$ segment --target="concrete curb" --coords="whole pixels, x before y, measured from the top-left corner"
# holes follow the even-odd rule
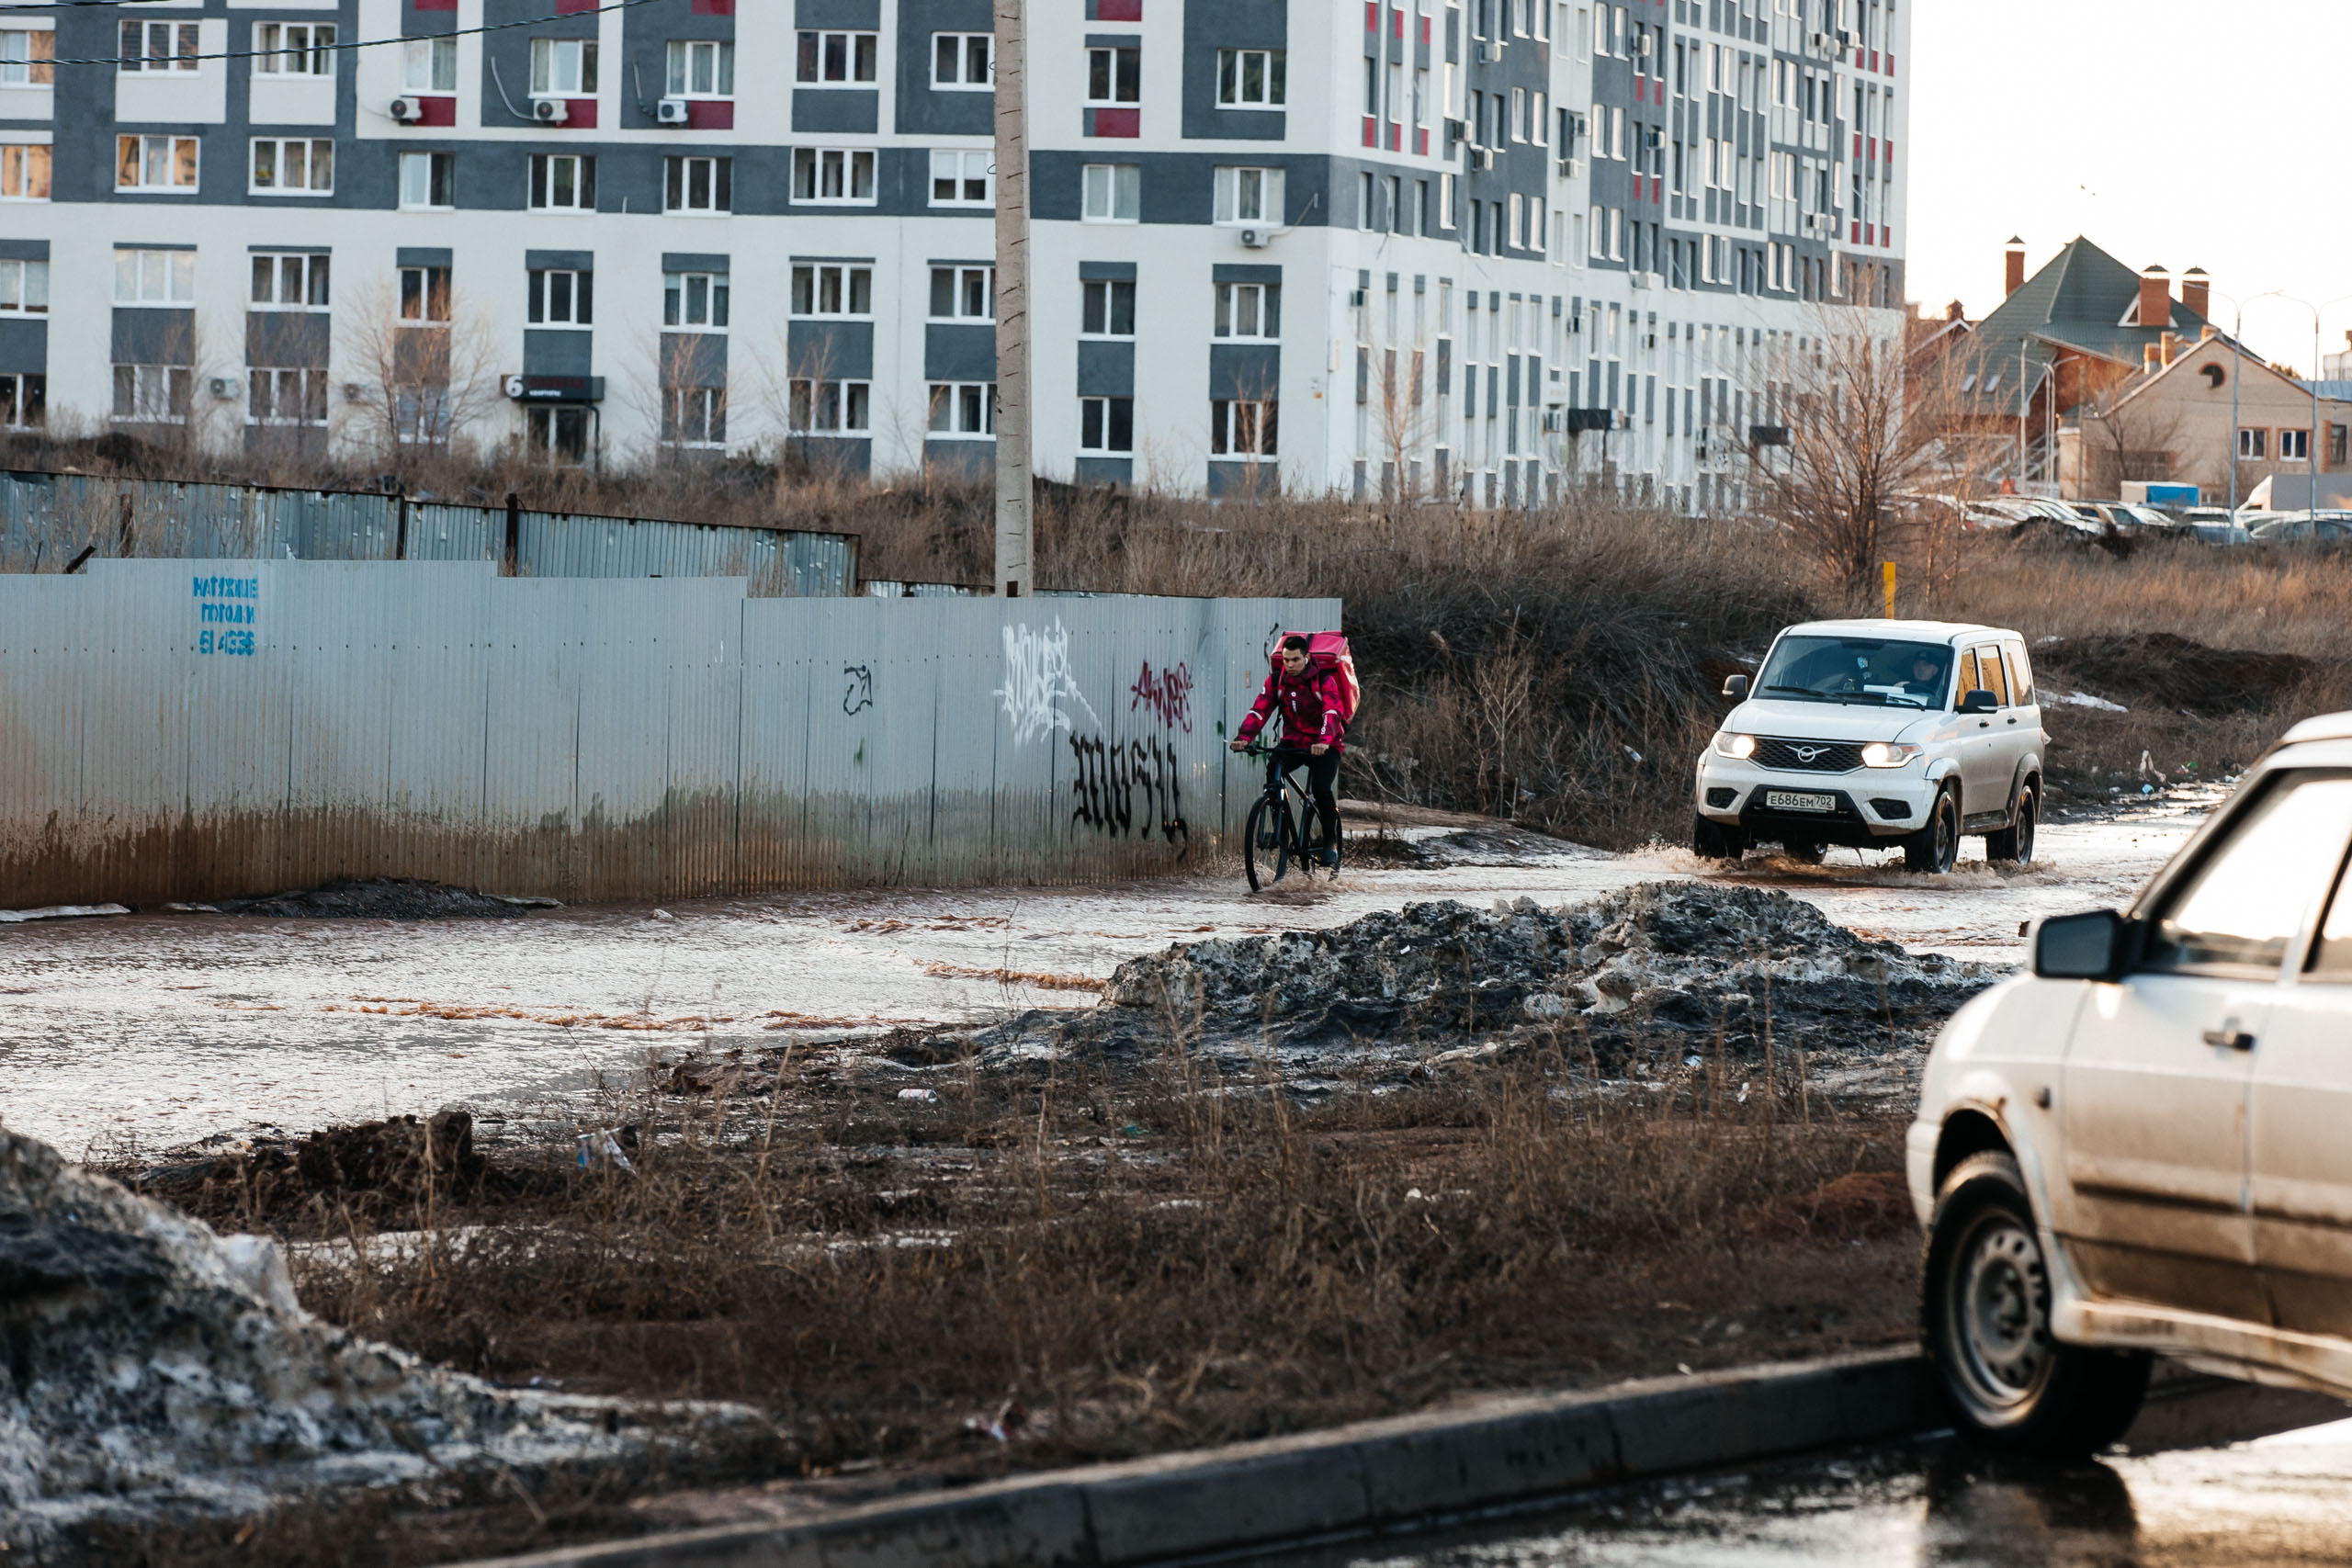
[[[1501,1400],[1212,1450],[1015,1478],[911,1500],[897,1497],[785,1523],[724,1526],[479,1562],[470,1568],[1111,1568],[1250,1549],[1632,1481],[1917,1433],[1944,1424],[1939,1394],[1924,1358],[1905,1349],[1623,1384],[1602,1391]]]

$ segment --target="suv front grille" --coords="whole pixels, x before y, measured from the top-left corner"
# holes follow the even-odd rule
[[[1772,770],[1830,773],[1847,772],[1861,766],[1861,743],[1802,740],[1759,737],[1753,759],[1758,765]]]

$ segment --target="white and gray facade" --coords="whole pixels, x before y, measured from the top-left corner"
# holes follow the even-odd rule
[[[519,442],[560,460],[636,461],[665,450],[784,451],[861,471],[988,466],[994,376],[989,0],[196,0],[74,8],[0,2],[0,420],[167,429],[215,444],[288,442],[321,451],[400,431]],[[1736,504],[1734,450],[1757,422],[1760,355],[1818,332],[1825,300],[1901,303],[1907,6],[1882,0],[1031,0],[1035,457],[1042,475],[1221,493],[1275,480],[1294,491],[1464,493],[1477,505],[1526,502],[1585,475],[1653,487],[1690,509]]]

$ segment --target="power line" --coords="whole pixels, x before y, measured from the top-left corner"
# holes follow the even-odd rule
[[[657,3],[661,0],[607,0],[604,4],[559,16],[528,18],[445,32],[266,50],[235,51],[206,53],[175,53],[164,55],[60,58],[38,62],[58,66],[98,66],[145,65],[153,61],[161,70],[186,62],[249,60],[294,53],[340,52],[513,30],[584,16],[598,16]],[[160,4],[163,0],[53,0],[54,4],[73,6],[110,6]]]

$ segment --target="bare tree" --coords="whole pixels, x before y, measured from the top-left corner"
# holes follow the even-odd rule
[[[2167,409],[2151,399],[2131,399],[2122,385],[2103,389],[2086,403],[2081,414],[2083,480],[2087,494],[2116,495],[2124,481],[2171,480],[2180,435],[2180,416],[2177,408]]]
[[[1427,434],[1424,352],[1418,346],[1404,351],[1393,346],[1384,350],[1379,377],[1376,436],[1384,455],[1383,504],[1410,509],[1420,500],[1419,457]]]
[[[427,268],[409,286],[379,283],[337,313],[343,326],[345,359],[361,398],[344,405],[346,440],[371,452],[385,469],[405,477],[450,458],[501,399],[492,339],[450,287],[446,269]]]

